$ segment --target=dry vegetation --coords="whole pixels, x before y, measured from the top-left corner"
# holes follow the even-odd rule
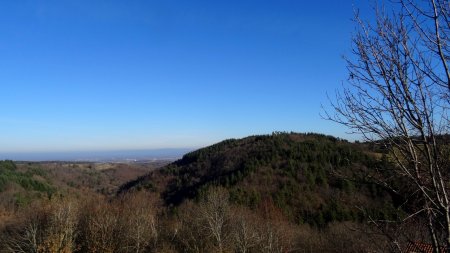
[[[142,164],[134,163],[70,163],[64,162],[60,163],[56,162],[50,163],[40,163],[38,166],[44,170],[48,177],[52,179],[53,184],[60,188],[65,188],[71,191],[80,189],[93,191],[108,195],[114,195],[116,192],[118,187],[129,181],[145,174],[152,170],[163,166],[169,163],[171,161],[154,161],[156,162]],[[22,165],[26,167],[28,165]]]
[[[370,241],[377,236],[368,237],[360,231],[367,228],[362,224],[350,223],[334,223],[322,230],[313,229],[308,225],[296,225],[288,222],[272,203],[265,203],[258,212],[244,207],[233,205],[229,202],[227,191],[222,188],[212,188],[199,203],[187,201],[177,209],[176,213],[169,214],[156,197],[144,192],[135,193],[111,200],[98,196],[81,199],[57,198],[50,201],[41,201],[20,212],[14,220],[7,223],[1,235],[2,248],[1,252],[281,252],[348,252],[377,251],[382,252],[386,245],[377,245]],[[382,244],[382,239],[376,241]]]
[[[14,163],[10,161],[0,161],[0,227],[2,227],[7,220],[14,218],[16,213],[21,212],[35,201],[53,200],[55,198],[83,198],[86,196],[114,196],[119,186],[130,180],[162,166],[170,161],[160,161],[152,163],[142,164],[91,163],[48,162],[44,163],[28,163],[22,162]]]
[[[6,185],[0,193],[0,202],[5,213],[0,224],[0,252],[386,252],[392,249],[388,239],[380,229],[369,224],[368,218],[395,218],[395,201],[381,188],[363,180],[362,175],[349,173],[355,168],[368,168],[384,164],[369,154],[376,151],[367,149],[366,144],[353,144],[328,136],[311,134],[275,133],[267,136],[254,136],[238,140],[228,140],[213,146],[188,154],[180,160],[155,171],[153,165],[119,164],[51,163],[36,164],[1,162],[4,175],[8,175]],[[381,229],[415,231],[409,227],[398,227],[393,225]],[[417,234],[411,233],[404,241],[422,238]],[[120,187],[120,194],[111,194],[118,191],[121,184],[138,177]]]

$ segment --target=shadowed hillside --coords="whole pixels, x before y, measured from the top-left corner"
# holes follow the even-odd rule
[[[187,154],[180,160],[128,183],[121,187],[121,192],[145,189],[149,191],[159,192],[168,206],[176,206],[188,199],[198,199],[211,186],[221,186],[227,189],[233,203],[257,209],[264,203],[272,203],[281,210],[286,217],[297,223],[307,223],[317,226],[322,226],[334,221],[363,221],[367,215],[378,218],[393,218],[399,214],[391,195],[381,187],[367,181],[370,169],[388,165],[383,163],[381,154],[371,152],[361,144],[355,144],[329,136],[315,134],[275,133],[271,135],[253,136],[241,139],[231,139]]]
[[[0,203],[0,252],[39,252],[42,248],[49,252],[105,252],[300,252],[385,252],[390,246],[390,239],[384,231],[407,231],[409,236],[400,238],[402,246],[413,240],[422,240],[421,230],[417,230],[418,220],[413,220],[406,226],[395,226],[403,215],[404,202],[377,183],[374,175],[390,171],[387,155],[374,143],[351,143],[334,137],[317,134],[274,133],[270,135],[251,136],[241,139],[232,139],[186,154],[182,159],[158,168],[162,164],[66,163],[14,163],[10,161],[0,162],[0,199],[7,200]],[[392,221],[386,226],[376,226],[377,221]],[[127,183],[122,182],[143,175]],[[114,194],[119,185],[119,195]]]

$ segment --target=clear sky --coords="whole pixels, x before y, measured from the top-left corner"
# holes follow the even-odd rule
[[[328,105],[326,93],[332,94],[348,76],[342,56],[349,53],[353,25],[351,21],[354,5],[364,10],[367,1],[344,0],[312,1],[263,0],[191,1],[181,0],[143,1],[77,1],[24,1],[0,1],[0,152],[63,151],[199,147],[211,144],[226,138],[236,138],[275,131],[318,132],[349,138],[342,127],[320,118],[321,104]]]

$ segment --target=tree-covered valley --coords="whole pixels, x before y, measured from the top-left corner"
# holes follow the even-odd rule
[[[402,183],[392,172],[394,164],[388,153],[378,143],[353,143],[327,135],[276,132],[270,135],[251,136],[241,139],[230,139],[189,153],[169,164],[135,165],[131,164],[33,163],[0,161],[0,252],[385,252],[395,248],[393,239],[403,246],[412,241],[422,241],[425,236],[425,229],[418,229],[424,221],[415,217],[403,222],[415,203],[389,187],[386,180]]]

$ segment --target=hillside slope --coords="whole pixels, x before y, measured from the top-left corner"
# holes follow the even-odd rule
[[[134,191],[144,189],[159,193],[168,206],[176,206],[188,199],[196,199],[211,186],[222,186],[228,190],[231,201],[257,210],[264,203],[271,203],[282,211],[287,218],[297,223],[307,223],[317,226],[322,226],[334,221],[364,221],[367,215],[379,218],[392,218],[399,213],[391,196],[382,188],[366,181],[366,175],[371,169],[387,165],[379,158],[381,154],[373,154],[360,144],[355,144],[329,136],[317,134],[275,133],[271,135],[252,136],[241,139],[231,139],[187,154],[181,159],[169,165],[130,182],[122,186],[120,192]]]

